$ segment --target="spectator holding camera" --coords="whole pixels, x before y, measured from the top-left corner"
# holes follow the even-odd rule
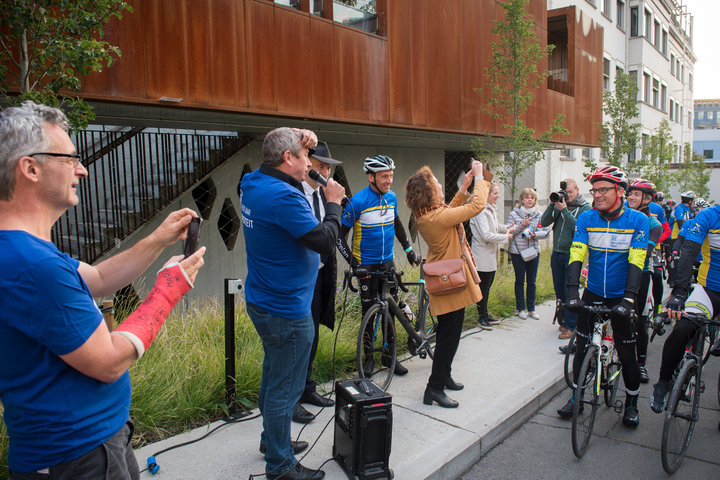
[[[567,290],[567,270],[569,262],[570,248],[574,234],[577,217],[583,212],[591,209],[590,205],[579,193],[579,188],[576,181],[572,178],[568,178],[560,183],[561,189],[557,192],[553,192],[550,196],[550,203],[542,215],[540,222],[541,226],[546,227],[552,225],[553,233],[553,250],[551,256],[551,266],[554,290],[558,301],[565,303]],[[559,339],[569,339],[575,329],[577,318],[576,312],[563,311],[560,321],[560,330]]]
[[[536,279],[539,262],[540,247],[539,240],[547,237],[550,229],[540,226],[541,213],[536,207],[538,198],[537,193],[534,189],[528,187],[523,189],[520,194],[519,205],[510,212],[506,224],[517,224],[517,228],[512,232],[513,238],[510,244],[509,249],[515,274],[515,291],[516,307],[520,318],[525,319],[529,316],[537,321],[540,317],[535,313]],[[527,282],[526,291],[524,289],[525,282]]]

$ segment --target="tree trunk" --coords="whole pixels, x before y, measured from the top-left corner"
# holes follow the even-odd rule
[[[28,44],[27,46],[27,31],[24,29],[20,39],[20,89],[21,93],[25,93],[30,90],[29,71]]]

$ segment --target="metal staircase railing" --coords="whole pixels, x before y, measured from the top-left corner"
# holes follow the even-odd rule
[[[117,245],[162,209],[196,184],[204,177],[250,142],[253,138],[240,136],[235,132],[209,132],[145,131],[139,127],[124,131],[103,131],[85,130],[76,135],[74,139],[88,173],[87,178],[81,180],[78,189],[80,200],[78,205],[69,209],[55,224],[52,231],[52,240],[60,250],[87,263],[92,263]]]

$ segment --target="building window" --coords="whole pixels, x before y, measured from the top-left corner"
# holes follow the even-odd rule
[[[637,37],[639,34],[639,12],[638,7],[630,7],[630,31],[631,29],[630,36],[633,37]]]
[[[692,91],[693,91],[693,75],[692,73],[688,73],[688,78],[689,90]]]
[[[596,6],[596,0],[586,0],[587,2],[588,3],[594,6]]]
[[[312,11],[313,14],[318,16],[322,16],[323,12],[323,0],[313,0],[313,4]]]
[[[670,99],[669,117],[670,121],[674,121],[674,109],[675,103],[673,99]]]
[[[688,111],[687,114],[687,126],[690,130],[692,127],[692,111]]]
[[[334,0],[333,11],[334,21],[352,27],[371,33],[377,33],[378,29],[378,22],[376,4],[376,0]]]
[[[603,86],[604,90],[609,91],[610,91],[610,60],[606,58],[604,58],[603,71]]]
[[[561,154],[562,157],[571,158],[571,159],[574,158],[572,149],[568,148],[563,148]]]
[[[651,82],[650,75],[646,73],[643,74],[644,86],[644,99],[645,103],[650,104],[651,100]]]
[[[714,155],[714,151],[712,150],[704,150],[703,153],[705,159],[712,159],[714,158],[713,153]]]
[[[671,74],[674,78],[675,74],[675,58],[674,54],[671,53],[670,62]]]
[[[625,29],[625,17],[624,13],[625,8],[625,4],[623,0],[617,0],[616,5],[617,26],[624,31]]]
[[[679,59],[676,59],[676,63],[675,72],[676,78],[680,79],[680,63]]]
[[[659,80],[655,79],[653,79],[652,90],[653,107],[658,108],[659,106]]]
[[[275,3],[277,3],[281,5],[288,6],[296,9],[300,9],[300,0],[275,0]]]
[[[679,123],[680,121],[681,123],[681,118],[680,116],[681,112],[680,108],[681,108],[679,103],[676,102],[675,105],[675,121]]]
[[[657,20],[654,23],[654,33],[653,42],[654,46],[658,49],[660,49],[660,32],[661,34],[660,24]]]
[[[638,86],[638,96],[640,93],[640,87],[638,84],[638,74],[636,70],[631,70],[630,69],[629,74],[633,80],[636,86]],[[636,100],[638,100],[637,97]]]
[[[684,83],[685,75],[685,67],[683,64],[681,67],[680,77],[679,79],[681,83]]]
[[[668,34],[667,30],[663,30],[662,33],[662,43],[661,50],[663,54],[663,55],[667,56],[668,38]]]
[[[645,34],[644,36],[649,40],[647,41],[651,41],[652,29],[652,18],[651,13],[649,10],[645,10]]]
[[[667,112],[667,86],[663,84],[661,87],[661,109],[663,112]]]
[[[612,0],[603,0],[603,14],[607,17],[611,19],[612,9],[611,11],[612,4]]]
[[[590,148],[583,148],[582,151],[582,158],[585,159],[592,159],[592,153]]]
[[[548,36],[547,41],[548,45],[554,45],[555,47],[548,57],[548,62],[547,85],[549,89],[568,95],[573,95],[573,87],[569,84],[568,71],[569,58],[568,39],[568,20],[566,14],[554,17],[548,17]]]

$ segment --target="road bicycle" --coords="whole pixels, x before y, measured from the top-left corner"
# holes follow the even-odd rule
[[[375,301],[362,318],[357,340],[356,362],[359,376],[370,378],[380,387],[386,391],[392,380],[397,360],[397,339],[394,318],[398,320],[407,333],[408,352],[421,358],[433,357],[437,323],[437,318],[429,313],[429,295],[425,289],[424,272],[420,267],[420,278],[418,282],[402,282],[402,273],[391,267],[372,271],[358,270],[354,273],[346,270],[346,283],[352,291],[358,292],[352,283],[352,277],[375,277],[380,279],[380,287]],[[390,292],[395,287],[407,293],[410,287],[417,287],[417,306],[412,313],[413,318],[409,318]]]
[[[695,425],[699,419],[699,404],[700,394],[705,390],[705,385],[702,379],[703,366],[707,359],[705,348],[712,328],[720,326],[720,322],[710,319],[703,313],[684,312],[682,318],[695,324],[699,327],[692,340],[686,348],[684,356],[673,374],[673,384],[666,407],[661,446],[661,457],[663,469],[669,474],[674,473],[680,467],[689,446]],[[655,324],[655,328],[658,335],[662,335],[665,321],[660,321]],[[720,403],[720,390],[717,398]],[[667,315],[663,314],[661,318]]]
[[[574,394],[572,425],[571,431],[573,452],[580,459],[587,449],[594,425],[597,410],[600,405],[599,395],[602,389],[605,403],[607,407],[614,407],[617,412],[623,411],[621,402],[616,403],[616,399],[622,367],[614,343],[613,339],[608,330],[610,309],[601,304],[584,305],[583,308],[594,316],[593,334],[591,342],[587,345]]]

